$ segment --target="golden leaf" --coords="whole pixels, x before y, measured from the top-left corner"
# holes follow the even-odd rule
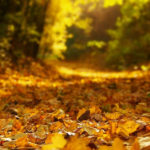
[[[78,112],[77,119],[78,120],[80,116],[86,112],[86,109],[84,108],[82,109]]]
[[[21,130],[22,126],[21,122],[19,120],[15,120],[13,124],[13,130]]]
[[[128,121],[123,124],[120,124],[116,132],[119,134],[119,133],[123,133],[124,135],[129,136],[130,134],[135,132],[140,125],[138,124],[134,121]]]
[[[118,138],[116,138],[113,143],[112,150],[126,150],[125,146],[124,146],[122,141]]]
[[[108,146],[99,146],[101,147],[97,150],[112,150],[112,147]]]
[[[94,114],[96,112],[96,108],[97,107],[93,106],[88,110],[90,110],[90,114]]]
[[[72,137],[71,139],[63,149],[64,150],[90,150],[90,148],[86,145],[88,145],[88,141],[82,138],[79,139],[79,138],[75,136],[76,137]]]
[[[16,145],[18,147],[25,147],[27,145],[28,141],[28,140],[27,136],[24,136],[22,137],[18,139],[17,138]]]
[[[90,109],[90,114],[99,113],[101,113],[101,111],[99,107],[97,106],[94,106],[90,107],[89,111]]]
[[[117,122],[112,122],[110,123],[111,125],[111,133],[114,134],[116,133],[117,126]]]
[[[109,119],[113,120],[117,119],[122,115],[120,113],[116,112],[112,113],[106,113],[105,116],[108,120]]]
[[[46,139],[45,142],[45,144],[51,144],[52,142],[52,136],[54,135],[50,134],[49,134]]]
[[[131,150],[140,150],[140,146],[137,138],[136,138],[134,143],[133,144],[131,148]]]
[[[67,143],[66,140],[65,140],[63,135],[61,134],[55,133],[52,137],[51,139],[51,144],[44,145],[42,146],[42,150],[53,150],[62,149],[66,144]],[[47,138],[47,143],[49,143],[50,141],[49,142]]]

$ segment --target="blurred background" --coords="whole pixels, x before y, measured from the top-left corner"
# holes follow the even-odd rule
[[[0,0],[0,65],[3,66],[8,63],[13,63],[17,64],[21,59],[30,58],[43,60],[48,62],[56,60],[67,62],[73,62],[101,69],[110,68],[112,69],[123,70],[131,67],[135,69],[140,65],[149,63],[150,57],[150,0],[75,0]]]

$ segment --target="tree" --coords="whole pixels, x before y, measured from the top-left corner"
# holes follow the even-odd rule
[[[150,58],[150,27],[149,29],[150,23],[149,25],[150,15],[149,11],[150,9],[150,1],[148,0],[138,0],[140,1],[132,0],[126,0],[122,6],[121,10],[122,16],[118,20],[116,24],[117,27],[116,30],[110,30],[109,32],[112,38],[108,45],[108,52],[107,63],[112,65],[112,63],[114,67],[117,66],[121,69],[121,68],[126,67],[130,65],[139,63],[140,62],[144,62],[149,60]]]
[[[53,53],[57,56],[61,58],[63,58],[63,53],[67,48],[66,43],[68,38],[73,36],[67,32],[67,29],[73,26],[77,26],[79,28],[84,28],[84,29],[88,26],[89,22],[90,21],[85,18],[81,18],[83,9],[82,8],[81,6],[89,4],[93,7],[93,6],[99,0],[89,0],[85,1],[75,0],[56,0],[54,1],[49,1],[48,6],[46,12],[45,23],[44,27],[44,31],[42,35],[40,45],[40,49],[39,56],[40,58],[49,57],[50,54]]]
[[[26,1],[18,0],[10,0],[4,1],[6,0],[1,0],[0,5],[0,15],[1,21],[0,26],[2,30],[1,29],[0,40],[0,51],[10,55],[14,57],[12,58],[15,60],[20,57],[24,55],[27,56],[36,57],[40,38],[40,34],[42,33],[43,25],[44,19],[43,21],[44,12],[44,8],[41,0],[24,0]]]

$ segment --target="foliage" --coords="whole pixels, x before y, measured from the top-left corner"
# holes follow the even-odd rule
[[[79,57],[86,52],[84,51],[88,51],[87,50],[86,42],[88,41],[88,35],[85,33],[86,31],[73,25],[72,27],[71,25],[71,27],[67,29],[68,33],[72,34],[72,37],[68,38],[66,42],[67,49],[68,50],[64,52],[64,57],[69,60],[71,59],[72,60],[79,58]]]
[[[116,6],[108,8],[111,5],[107,5],[105,9],[104,6],[106,5],[102,0],[94,4],[97,4],[96,7],[94,5],[94,9],[90,9],[89,5],[87,6],[82,7],[82,11],[80,19],[76,21],[75,25],[71,26],[72,27],[67,28],[67,31],[71,36],[67,39],[66,43],[67,49],[63,54],[66,60],[75,60],[80,59],[80,58],[85,56],[85,60],[91,59],[88,57],[94,57],[94,55],[100,56],[101,54],[105,52],[106,46],[105,42],[106,42],[110,39],[108,34],[106,33],[107,29],[113,28],[117,17],[120,13],[119,10],[119,6]],[[114,5],[118,3],[116,2],[115,1]],[[99,60],[96,57],[95,60]]]
[[[87,44],[88,47],[93,47],[94,46],[98,48],[101,48],[105,46],[105,42],[103,41],[89,41]]]
[[[0,40],[0,51],[4,51],[6,53],[16,58],[13,59],[15,59],[25,54],[29,56],[36,56],[38,46],[40,38],[41,30],[42,32],[43,12],[42,14],[43,9],[39,1],[34,0],[26,1],[16,0],[12,0],[4,1],[6,0],[1,0],[0,11],[1,22],[0,26],[2,30],[1,29]]]
[[[144,62],[149,60],[150,56],[150,48],[149,50],[150,44],[150,30],[149,26],[150,14],[149,12],[150,8],[150,1],[148,0],[142,1],[130,0],[126,0],[121,9],[122,16],[118,20],[116,24],[117,28],[114,30],[110,30],[109,33],[113,39],[109,42],[108,47],[108,52],[107,63],[113,67],[118,66],[120,69],[124,67],[128,66],[132,64],[136,64],[140,62]]]
[[[6,0],[1,0],[0,11],[1,22],[0,25],[1,29],[0,40],[0,50],[2,59],[7,58],[10,56],[16,61],[19,58],[26,56],[36,57],[43,58],[48,58],[52,56],[52,53],[56,57],[62,58],[66,57],[75,55],[79,56],[80,53],[84,53],[86,49],[88,49],[87,45],[88,41],[99,41],[99,38],[94,39],[91,34],[93,23],[92,17],[90,17],[89,12],[92,12],[101,3],[103,3],[103,1],[95,0],[88,0],[84,1],[76,0],[54,0],[56,1],[48,0],[29,0],[25,1],[17,0],[12,0],[4,1]],[[104,7],[105,6],[111,6],[107,0],[104,1]],[[113,5],[118,4],[118,1],[114,0]],[[94,45],[99,47],[98,42]],[[63,52],[67,50],[66,54]]]
[[[46,14],[44,30],[42,37],[40,46],[40,50],[39,57],[49,57],[50,52],[51,52],[61,58],[63,58],[63,52],[71,48],[65,43],[67,43],[67,39],[71,38],[75,35],[72,34],[72,32],[68,32],[68,28],[70,31],[70,28],[73,29],[75,25],[78,29],[80,29],[84,30],[85,34],[90,32],[91,30],[91,25],[90,27],[91,21],[91,19],[86,17],[84,17],[82,16],[83,8],[81,8],[85,5],[90,4],[89,7],[90,5],[89,9],[97,2],[99,1],[97,0],[90,0],[86,1],[74,0],[75,1],[69,0],[55,0],[57,1],[53,1],[49,2],[49,5],[48,5]]]
[[[104,0],[104,7],[108,7],[116,5],[122,5],[123,4],[123,0],[110,0],[112,1],[108,0]]]
[[[2,59],[8,61],[11,56],[15,63],[18,58],[22,58],[26,56],[30,56],[36,58],[71,58],[71,59],[80,57],[82,53],[88,58],[85,53],[88,52],[92,55],[105,51],[106,47],[108,47],[108,51],[107,63],[111,65],[118,66],[118,68],[123,68],[132,64],[149,60],[150,56],[149,47],[150,40],[149,27],[149,6],[150,0],[125,0],[127,1],[119,0],[88,0],[84,1],[78,0],[28,0],[24,1],[20,0],[0,0],[0,57],[1,65],[4,65]],[[117,21],[115,30],[109,30],[109,33],[112,39],[108,42],[108,46],[106,43],[109,39],[107,34],[100,31],[115,27],[108,22],[114,22],[116,18],[120,13],[114,10],[119,10],[119,6],[113,9],[113,5],[121,5],[121,13],[122,15]],[[106,9],[109,7],[111,8],[107,13]],[[101,26],[101,23],[106,21],[106,23]],[[106,14],[108,18],[104,20],[101,18],[106,18]],[[109,20],[110,18],[114,19]]]
[[[92,30],[90,25],[92,21],[89,17],[83,17],[83,8],[86,7],[91,10],[95,7],[98,0],[89,0],[85,1],[75,0],[58,0],[54,1],[48,0],[43,1],[41,0],[29,0],[25,1],[17,0],[9,0],[7,1],[1,0],[0,11],[1,22],[0,26],[2,30],[1,31],[0,43],[1,51],[6,54],[13,55],[15,59],[24,55],[35,57],[38,55],[41,58],[48,57],[52,53],[59,57],[63,58],[62,52],[67,49],[67,44],[66,46],[67,39],[72,37],[73,35],[66,30],[73,25],[82,30],[87,34]]]

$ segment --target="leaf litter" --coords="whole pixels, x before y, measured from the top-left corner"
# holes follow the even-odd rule
[[[85,77],[76,71],[75,75],[71,74],[67,75],[62,73],[57,69],[51,65],[45,64],[38,62],[31,61],[30,65],[22,67],[22,63],[17,67],[6,67],[0,74],[0,149],[11,149],[64,150],[145,150],[150,150],[150,99],[149,95],[150,91],[150,72],[148,71],[129,72],[123,76],[118,74],[110,73],[102,77],[89,74]]]

